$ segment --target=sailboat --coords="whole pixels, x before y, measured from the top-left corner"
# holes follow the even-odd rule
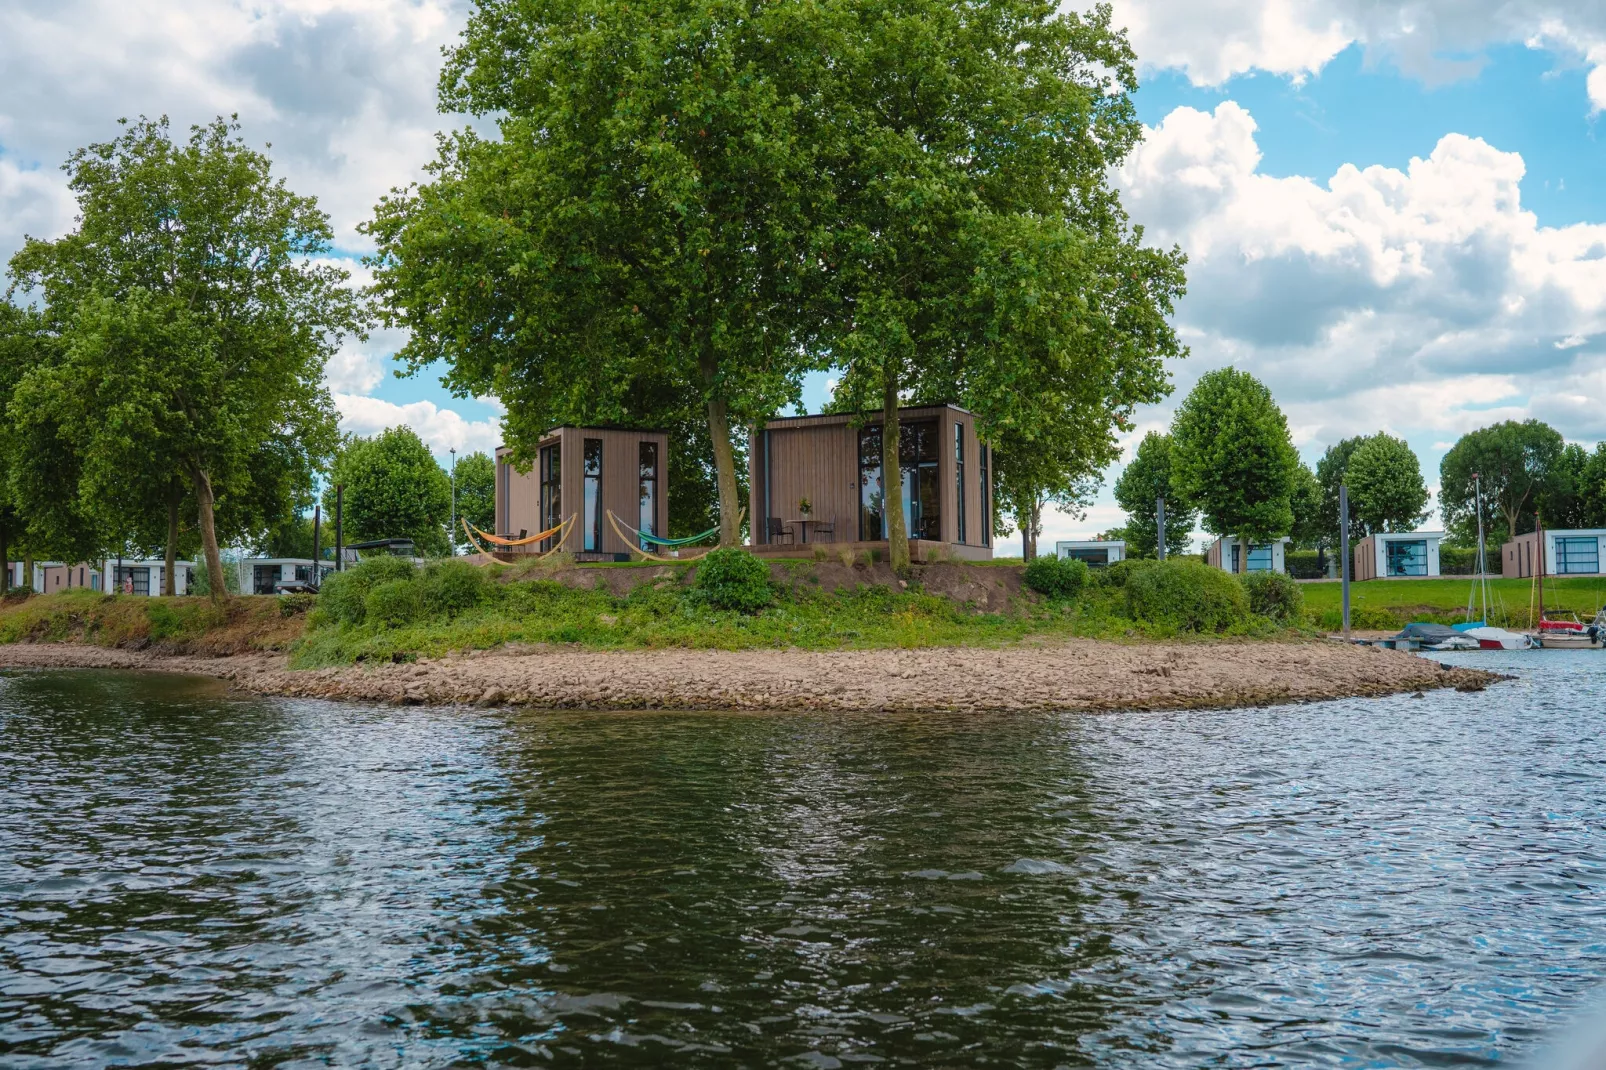
[[[1474,474],[1475,509],[1477,525],[1476,573],[1469,593],[1465,622],[1454,626],[1454,630],[1476,640],[1480,649],[1507,650],[1531,649],[1535,644],[1531,636],[1501,628],[1491,627],[1487,624],[1489,598],[1486,541],[1481,508],[1481,476]],[[1473,603],[1481,597],[1479,619],[1473,620]]]
[[[1596,628],[1583,624],[1574,613],[1547,615],[1544,606],[1544,579],[1547,555],[1542,520],[1536,516],[1536,538],[1538,546],[1539,567],[1535,576],[1538,606],[1537,620],[1538,642],[1542,649],[1601,649],[1602,639]]]

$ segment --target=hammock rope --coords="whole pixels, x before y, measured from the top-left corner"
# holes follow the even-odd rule
[[[706,540],[711,536],[717,535],[721,529],[717,526],[699,535],[678,539],[665,539],[649,535],[619,520],[609,509],[607,515],[617,535],[634,552],[649,560],[668,561],[666,557],[651,553],[641,548],[641,542],[645,541],[664,549],[676,549]],[[738,511],[737,524],[738,528],[745,514],[745,509]]]
[[[558,533],[568,523],[567,519],[544,531],[531,536],[518,539],[509,538],[488,533],[470,524],[464,517],[463,522],[466,527],[472,527],[474,532],[482,539],[494,545],[512,547],[528,545],[541,541]]]
[[[505,543],[505,545],[520,546],[529,544],[539,539],[556,535],[556,542],[552,549],[535,555],[535,560],[543,560],[562,550],[578,514],[573,514],[551,530],[534,537]],[[486,550],[476,539],[474,533],[478,531],[481,536],[486,534],[468,523],[466,518],[460,518],[470,544],[474,546],[476,551],[487,556],[494,556],[493,551]]]

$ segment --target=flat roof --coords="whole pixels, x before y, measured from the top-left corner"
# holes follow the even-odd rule
[[[762,426],[766,429],[775,425],[803,421],[813,421],[821,423],[835,421],[849,422],[862,417],[879,417],[882,413],[881,408],[844,413],[824,413],[773,417]],[[899,413],[949,409],[973,416],[971,411],[950,402],[933,402],[925,404],[900,406]]]
[[[1126,540],[1058,540],[1055,547],[1088,548],[1113,547],[1126,547]]]

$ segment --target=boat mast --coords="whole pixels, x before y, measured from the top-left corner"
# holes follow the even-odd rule
[[[1536,536],[1539,565],[1536,575],[1538,604],[1538,614],[1536,628],[1543,623],[1545,618],[1543,581],[1546,567],[1545,554],[1546,546],[1542,518],[1536,511]]]
[[[1488,605],[1488,574],[1486,550],[1486,539],[1481,510],[1481,474],[1474,473],[1475,508],[1477,520],[1477,534],[1478,542],[1476,558],[1479,575],[1479,583],[1481,591],[1481,601],[1482,619],[1485,624],[1489,624]]]

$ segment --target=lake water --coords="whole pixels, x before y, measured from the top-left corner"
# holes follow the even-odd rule
[[[1469,1065],[1522,1061],[1602,1000],[1606,968],[1605,655],[1587,651],[1445,657],[1513,669],[1524,679],[1486,691],[1206,713],[979,717],[568,714],[384,708],[228,697],[209,682],[137,674],[38,672],[0,678],[0,1065],[10,1068],[125,1065],[380,1066],[651,1064],[849,1066],[857,1063],[1132,1067]]]

